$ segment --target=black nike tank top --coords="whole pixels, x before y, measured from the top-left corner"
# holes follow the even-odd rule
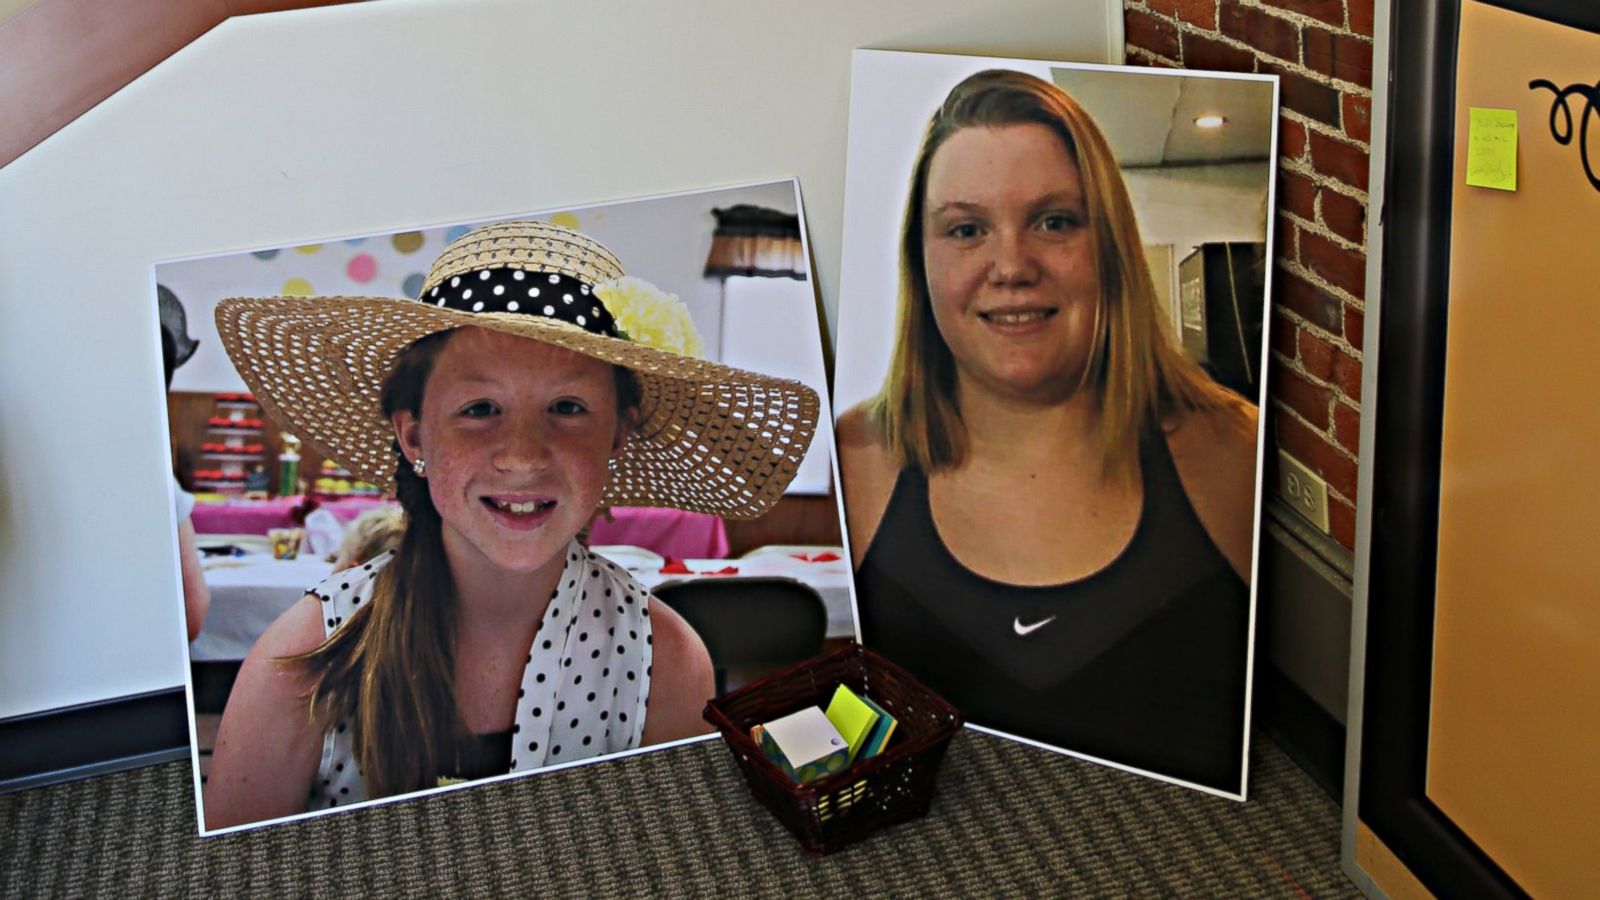
[[[903,666],[963,711],[967,721],[1076,752],[1233,793],[1241,789],[1250,592],[1205,531],[1186,496],[1162,433],[1146,428],[1139,450],[1143,500],[1136,531],[1121,553],[1100,571],[1066,584],[1036,587],[1005,584],[976,574],[957,561],[941,541],[932,518],[926,476],[912,467],[901,470],[881,523],[856,575],[863,643]]]

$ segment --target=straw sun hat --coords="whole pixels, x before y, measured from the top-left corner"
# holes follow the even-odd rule
[[[417,300],[367,297],[232,298],[217,304],[217,328],[229,356],[265,411],[301,439],[311,442],[362,480],[392,489],[397,458],[392,427],[380,411],[379,388],[402,350],[425,335],[471,325],[544,342],[633,370],[642,392],[637,426],[612,467],[613,478],[601,502],[612,505],[666,506],[736,518],[758,517],[780,499],[810,443],[819,413],[819,397],[806,385],[693,358],[699,342],[682,304],[639,279],[627,278],[614,254],[583,234],[544,222],[499,223],[474,230],[449,245],[432,265]]]

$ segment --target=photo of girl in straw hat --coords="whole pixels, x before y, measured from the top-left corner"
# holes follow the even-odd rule
[[[216,306],[218,332],[238,372],[268,416],[359,478],[395,493],[405,518],[398,547],[318,583],[267,629],[244,660],[220,723],[203,798],[203,827],[212,830],[414,792],[454,782],[527,771],[706,733],[701,711],[713,691],[711,662],[697,634],[622,569],[587,548],[578,537],[601,505],[662,506],[735,518],[757,517],[778,502],[806,451],[819,416],[819,396],[802,384],[696,358],[699,339],[680,301],[625,273],[613,253],[581,232],[545,222],[519,221],[484,226],[455,239],[435,261],[414,298],[286,297],[224,300]]]

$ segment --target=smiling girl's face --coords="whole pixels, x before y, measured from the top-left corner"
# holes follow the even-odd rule
[[[963,389],[978,388],[1005,395],[1057,400],[1079,384],[1089,357],[1101,288],[1095,247],[1080,171],[1060,137],[1046,125],[1030,123],[992,127],[968,127],[955,132],[936,150],[929,163],[921,223],[928,292],[934,319],[955,360]]]
[[[425,459],[428,490],[441,519],[445,552],[454,567],[488,565],[509,573],[530,573],[561,557],[570,541],[591,518],[609,481],[608,460],[621,453],[628,432],[624,417],[619,413],[616,374],[610,364],[541,342],[477,328],[465,328],[450,336],[436,359],[424,393],[420,418],[402,409],[391,418],[406,459]]]

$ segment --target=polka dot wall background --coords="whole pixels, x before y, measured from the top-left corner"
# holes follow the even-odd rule
[[[246,272],[248,283],[260,285],[256,292],[289,296],[384,296],[417,298],[428,267],[443,248],[469,231],[468,225],[445,228],[403,232],[391,235],[294,246],[288,254],[279,249],[252,252],[250,256],[255,272]],[[582,229],[582,219],[576,213],[562,212],[542,218],[567,227]]]
[[[372,281],[377,273],[377,265],[373,256],[368,253],[360,253],[350,259],[346,267],[346,273],[352,281],[363,285]]]
[[[320,239],[315,235],[286,236],[281,246],[156,264],[156,280],[174,292],[187,309],[191,334],[201,343],[197,354],[174,375],[173,390],[181,392],[233,391],[244,388],[215,331],[214,308],[221,298],[260,296],[367,296],[417,298],[427,268],[443,249],[474,226],[454,223],[443,227]],[[665,196],[544,213],[533,217],[586,232],[608,246],[622,259],[627,271],[679,296],[687,306],[713,360],[730,351],[719,343],[724,318],[722,284],[702,275],[715,221],[712,210],[742,204],[794,210],[796,200],[792,181],[766,184]],[[796,344],[783,348],[786,354],[811,350]],[[811,287],[797,282],[797,290],[804,294]]]
[[[391,243],[395,250],[403,254],[412,254],[424,246],[425,240],[423,233],[414,231],[395,234],[391,239]]]

